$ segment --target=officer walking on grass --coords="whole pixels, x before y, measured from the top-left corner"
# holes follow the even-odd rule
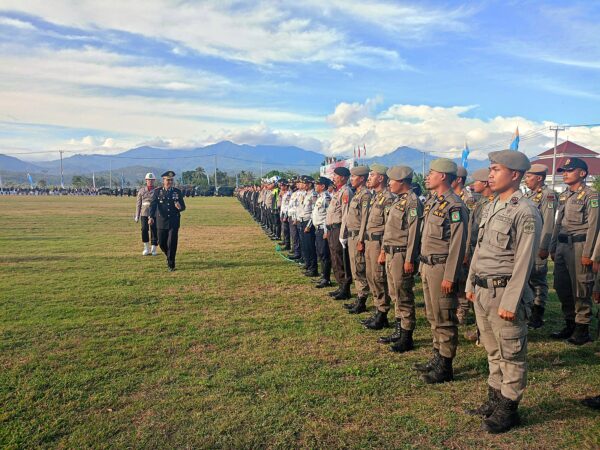
[[[150,218],[148,223],[151,225],[156,222],[158,233],[158,242],[161,249],[166,256],[168,269],[170,272],[175,271],[175,263],[178,241],[178,234],[180,226],[180,213],[186,209],[183,195],[181,191],[173,186],[173,180],[176,174],[172,171],[168,171],[162,174],[163,186],[155,190],[150,206],[149,213]]]
[[[592,313],[592,292],[594,281],[592,254],[600,229],[598,199],[598,193],[585,184],[588,168],[586,162],[577,158],[566,159],[564,165],[557,170],[563,174],[563,181],[569,188],[559,196],[559,210],[550,248],[551,258],[555,261],[554,276],[554,286],[561,303],[566,324],[562,330],[551,334],[554,339],[566,339],[570,344],[581,345],[591,341],[589,330]]]
[[[483,429],[492,433],[504,432],[519,424],[518,406],[524,392],[527,380],[527,318],[533,302],[533,293],[529,285],[529,279],[538,251],[542,226],[542,220],[537,207],[523,195],[519,188],[523,176],[530,167],[529,159],[521,152],[509,150],[490,153],[490,187],[498,196],[483,210],[478,238],[469,273],[467,287],[467,298],[473,302],[481,341],[487,353],[489,370],[488,385],[488,400],[478,408],[467,413],[483,416]]]

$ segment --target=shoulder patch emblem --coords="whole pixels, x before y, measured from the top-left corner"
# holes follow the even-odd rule
[[[460,210],[454,210],[456,211],[452,211],[450,215],[451,219],[451,222],[456,223],[461,221],[461,215]]]
[[[524,224],[523,228],[523,232],[529,234],[533,234],[535,231],[535,220],[533,219],[528,219]]]
[[[517,197],[512,197],[510,201],[510,203],[514,205],[518,203],[519,202],[519,198]]]
[[[411,208],[409,213],[410,217],[417,217],[417,209],[415,208]]]
[[[590,203],[590,207],[593,208],[598,208],[598,203],[599,203],[597,198],[595,199],[591,199]]]

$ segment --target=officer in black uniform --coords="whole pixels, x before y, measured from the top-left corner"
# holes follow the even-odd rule
[[[172,171],[168,171],[162,174],[163,186],[155,190],[151,203],[149,213],[150,218],[149,221],[150,226],[155,220],[157,225],[159,246],[166,256],[168,268],[171,272],[175,270],[175,258],[177,249],[178,237],[178,233],[180,225],[180,213],[185,210],[184,196],[180,190],[173,187],[173,180],[176,174]]]

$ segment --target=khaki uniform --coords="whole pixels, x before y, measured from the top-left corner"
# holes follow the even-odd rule
[[[598,192],[587,186],[582,186],[574,192],[568,189],[560,195],[558,215],[549,251],[555,255],[554,286],[562,305],[562,310],[566,321],[579,324],[590,325],[592,312],[592,302],[591,298],[593,286],[595,279],[591,266],[582,266],[581,261],[582,256],[591,257],[599,234],[598,205]]]
[[[327,209],[326,218],[327,237],[330,253],[333,272],[336,280],[339,286],[349,286],[352,281],[349,258],[347,249],[344,249],[339,240],[342,224],[345,220],[349,203],[352,199],[353,193],[349,186],[344,185],[331,196],[331,200]]]
[[[539,249],[549,251],[552,236],[555,222],[555,217],[558,204],[558,199],[556,193],[546,185],[537,190],[529,192],[526,197],[530,199],[537,207],[541,215],[543,223]],[[534,292],[534,304],[544,308],[547,301],[548,293],[547,274],[548,270],[547,259],[542,259],[536,253],[535,264],[531,272],[530,283]]]
[[[469,226],[467,242],[468,242],[468,247],[466,253],[469,267],[474,252],[478,237],[479,227],[483,210],[487,204],[494,200],[495,196],[491,195],[487,197],[481,197],[475,204],[469,216]]]
[[[465,290],[467,277],[469,269],[468,264],[462,264],[458,282],[457,290],[459,301],[459,308],[463,311],[468,311],[471,309],[471,305],[465,296]],[[469,223],[471,214],[476,205],[476,201],[473,195],[469,190],[465,188],[461,192],[457,194],[458,196],[468,209],[469,215],[467,223]]]
[[[359,252],[357,249],[358,242],[364,242],[366,230],[366,224],[368,216],[368,211],[371,195],[366,187],[362,186],[359,190],[357,190],[348,205],[348,210],[342,228],[342,237],[345,230],[347,233],[349,258],[353,278],[357,292],[358,297],[366,297],[369,293],[369,289],[366,274],[366,264],[364,252]]]
[[[600,263],[600,239],[597,239],[593,255],[592,256],[592,260],[598,263]],[[593,290],[595,292],[600,292],[600,270],[596,275],[596,279],[595,284]]]
[[[416,325],[415,300],[413,291],[414,283],[414,274],[405,274],[404,269],[404,262],[413,263],[417,269],[419,250],[419,245],[421,241],[421,224],[423,212],[423,205],[417,196],[412,191],[400,195],[388,209],[385,221],[385,229],[383,239],[383,246],[386,256],[386,267],[388,291],[395,308],[395,318],[401,321],[401,327],[405,330],[414,330]]]
[[[533,302],[533,293],[528,283],[529,277],[535,261],[535,255],[538,251],[542,226],[541,216],[533,203],[518,190],[507,203],[496,199],[485,207],[481,220],[478,241],[470,268],[467,292],[475,292],[474,307],[481,341],[488,355],[489,375],[488,384],[493,388],[501,391],[502,396],[516,402],[521,400],[527,381],[527,318]],[[504,320],[498,314],[499,307],[516,315],[515,321]]]
[[[457,291],[457,285],[455,284],[453,292],[446,294],[441,293],[441,281],[446,280],[457,283],[461,272],[466,245],[468,212],[466,206],[454,192],[450,190],[440,196],[432,195],[425,206],[424,212],[420,259],[422,263],[420,269],[422,279],[427,318],[431,326],[433,337],[433,346],[444,358],[454,358],[458,341],[458,336],[456,311],[458,306]]]
[[[390,300],[386,278],[386,274],[385,265],[378,264],[378,258],[381,251],[382,241],[385,225],[385,214],[389,209],[394,200],[394,195],[389,191],[385,189],[380,192],[374,194],[370,201],[366,230],[364,237],[365,248],[366,275],[369,288],[373,296],[374,307],[379,311],[387,313],[390,308]]]

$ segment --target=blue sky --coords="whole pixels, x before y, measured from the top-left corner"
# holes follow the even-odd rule
[[[241,143],[292,144],[329,154],[350,154],[355,145],[366,145],[371,154],[385,154],[404,144],[432,152],[459,152],[467,140],[476,157],[483,158],[488,151],[507,146],[517,125],[523,137],[522,149],[532,155],[547,147],[553,139],[546,127],[555,123],[600,123],[600,3],[591,2],[484,1],[480,2],[324,1],[180,1],[158,0],[118,2],[52,0],[0,0],[0,153],[31,153],[30,159],[44,158],[42,151],[64,148],[69,151],[114,153],[142,144],[181,148],[209,144],[226,138]],[[570,128],[563,136],[600,151],[600,128]]]

